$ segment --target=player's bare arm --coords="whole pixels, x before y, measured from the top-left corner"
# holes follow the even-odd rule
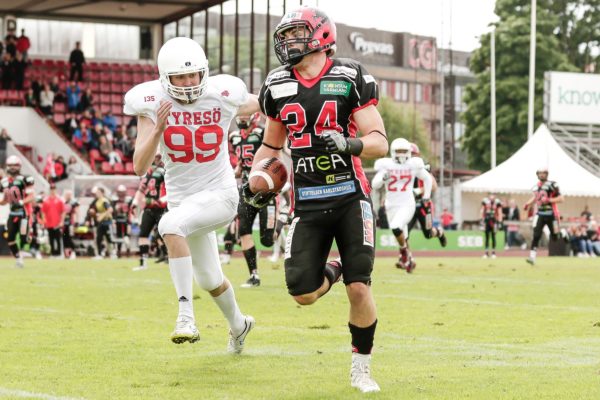
[[[249,94],[249,96],[248,101],[244,104],[238,109],[237,116],[248,116],[253,114],[256,112],[260,112],[260,108],[258,100],[258,96],[254,94]]]
[[[143,116],[138,116],[138,130],[133,158],[134,168],[136,175],[143,176],[151,165],[157,150],[161,136],[166,128],[168,118],[173,103],[166,101],[161,101],[156,114],[156,125],[150,118]]]
[[[287,130],[284,124],[278,121],[268,118],[266,122],[262,146],[257,151],[254,157],[254,165],[258,165],[260,160],[266,158],[275,157],[279,158],[283,147],[285,143]]]
[[[362,136],[360,138],[363,144],[363,148],[360,157],[369,159],[376,158],[385,157],[389,149],[389,145],[386,134],[383,121],[377,109],[374,105],[370,105],[352,114]]]
[[[549,200],[550,203],[562,203],[564,201],[564,197],[561,195],[559,195],[559,196],[551,198]]]

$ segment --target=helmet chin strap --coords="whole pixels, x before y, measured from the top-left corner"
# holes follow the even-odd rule
[[[301,50],[297,48],[289,48],[288,51],[288,59],[287,61],[290,66],[297,65],[303,58],[305,56],[303,55]]]

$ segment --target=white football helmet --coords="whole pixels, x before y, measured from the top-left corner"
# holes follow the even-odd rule
[[[403,138],[398,138],[393,140],[390,146],[390,151],[392,159],[398,163],[402,164],[408,161],[411,157],[411,143],[407,140]]]
[[[171,39],[164,43],[159,52],[157,60],[161,84],[170,96],[176,99],[188,103],[192,103],[202,95],[207,87],[209,74],[208,61],[202,48],[199,44],[190,38],[182,37],[177,37]],[[198,72],[200,76],[200,85],[187,87],[176,86],[171,83],[170,76],[193,73]]]
[[[22,163],[21,158],[15,155],[10,155],[6,160],[6,170],[9,175],[14,176],[19,174],[21,169]]]

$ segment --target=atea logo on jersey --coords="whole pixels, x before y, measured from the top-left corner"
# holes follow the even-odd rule
[[[320,94],[349,96],[350,91],[351,83],[343,81],[320,81]]]
[[[306,173],[315,172],[315,170],[323,171],[327,171],[331,169],[335,170],[340,166],[344,167],[348,167],[348,165],[340,155],[335,153],[328,155],[303,157],[299,159],[296,163],[295,173]]]

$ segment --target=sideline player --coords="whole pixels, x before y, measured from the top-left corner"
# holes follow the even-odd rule
[[[253,237],[253,225],[257,215],[259,216],[260,241],[263,246],[268,247],[273,246],[276,221],[277,204],[275,197],[265,207],[257,208],[241,200],[238,209],[238,216],[239,220],[238,229],[242,249],[250,275],[248,280],[240,287],[259,287],[261,282],[258,271],[257,253]],[[261,118],[260,113],[256,113],[249,117],[236,117],[236,123],[239,129],[239,135],[233,136],[238,140],[231,140],[238,160],[238,165],[235,173],[240,177],[242,185],[248,182],[250,172],[255,154],[262,142],[264,130],[259,124]]]
[[[138,267],[133,268],[134,271],[147,270],[147,262],[150,246],[150,236],[162,217],[166,210],[167,205],[166,200],[166,192],[164,183],[165,175],[164,165],[159,154],[156,154],[152,165],[141,179],[139,187],[135,197],[137,204],[143,204],[141,218],[139,238],[139,246],[140,258]],[[166,247],[161,252],[166,253]]]
[[[136,86],[125,95],[124,114],[138,116],[138,132],[133,160],[135,172],[140,176],[146,173],[159,148],[165,165],[165,183],[169,210],[160,220],[159,231],[169,251],[169,267],[179,303],[179,313],[171,339],[175,343],[199,341],[199,333],[196,327],[192,301],[194,277],[203,290],[208,291],[228,321],[230,328],[228,349],[229,353],[241,353],[246,336],[254,325],[254,318],[242,314],[237,304],[233,288],[223,274],[220,263],[215,229],[228,224],[235,215],[239,199],[239,194],[227,150],[227,134],[231,121],[238,115],[249,115],[259,110],[257,96],[248,94],[246,87],[240,79],[227,75],[209,76],[208,61],[201,46],[190,38],[176,37],[166,42],[160,49],[157,62],[160,78]]]
[[[73,193],[70,189],[63,192],[63,197],[65,205],[65,216],[63,226],[63,241],[65,256],[72,260],[76,260],[76,254],[75,245],[73,241],[74,231],[75,227],[77,227],[79,220],[78,211],[79,213],[79,202],[73,197]]]
[[[127,196],[127,188],[122,184],[117,187],[116,192],[111,199],[112,207],[114,211],[114,216],[116,232],[116,236],[114,240],[117,248],[117,257],[121,259],[122,253],[122,246],[124,243],[127,249],[127,254],[129,253],[130,239],[129,241],[132,209],[133,198],[131,196]]]
[[[525,203],[524,210],[528,210],[531,205],[535,203],[537,210],[534,220],[534,232],[531,247],[530,255],[526,260],[529,264],[534,265],[537,253],[537,248],[545,225],[549,227],[551,240],[555,240],[559,233],[559,221],[560,217],[557,204],[564,201],[564,199],[560,192],[558,185],[555,181],[548,180],[548,167],[539,167],[536,173],[539,180],[533,189],[534,195]]]
[[[280,157],[285,141],[289,141],[294,179],[293,188],[294,217],[288,231],[285,256],[285,274],[288,291],[300,305],[311,305],[326,293],[342,275],[350,305],[349,328],[352,339],[351,385],[364,392],[373,392],[381,390],[370,374],[371,353],[377,321],[376,308],[370,287],[374,259],[375,231],[369,185],[359,157],[378,158],[387,153],[388,143],[381,117],[375,106],[378,101],[377,84],[360,63],[349,59],[330,59],[335,52],[336,30],[334,22],[321,10],[311,7],[301,7],[286,13],[274,31],[274,46],[276,55],[283,66],[271,71],[262,86],[259,98],[262,111],[268,118],[262,145],[255,156],[256,163],[265,158]],[[265,206],[275,194],[253,193],[246,184],[243,189],[245,200],[256,206]],[[326,262],[335,238],[342,260]],[[357,131],[362,132],[362,138],[357,138]]]
[[[385,185],[386,189],[385,207],[389,225],[400,247],[400,254],[399,261],[395,264],[399,268],[404,268],[409,274],[414,270],[416,264],[409,249],[408,236],[408,225],[415,212],[415,198],[413,190],[416,178],[421,179],[424,183],[422,200],[424,207],[431,208],[431,203],[430,199],[433,179],[426,170],[423,161],[420,157],[411,157],[411,146],[409,141],[403,138],[396,138],[390,145],[391,158],[382,158],[375,163],[376,174],[372,181],[373,188],[378,189]]]
[[[20,158],[15,155],[10,155],[6,161],[6,170],[7,176],[0,181],[1,189],[3,193],[3,197],[0,201],[0,205],[9,205],[10,209],[7,222],[5,237],[8,243],[8,247],[15,258],[17,268],[24,268],[24,262],[19,249],[26,243],[28,232],[28,215],[25,208],[35,200],[34,183],[33,177],[21,175],[21,169],[22,163]],[[17,244],[17,234],[19,234],[21,244]]]
[[[413,192],[415,199],[415,212],[411,220],[408,225],[408,232],[412,231],[417,221],[425,238],[429,239],[437,237],[442,247],[446,247],[447,243],[447,239],[444,231],[442,227],[433,227],[433,205],[432,201],[428,207],[423,201],[424,184],[423,180],[416,178],[414,185]],[[425,169],[431,176],[432,180],[432,195],[437,189],[437,183],[434,176],[430,173],[430,164],[424,161]],[[420,151],[417,145],[411,142],[411,157],[421,157]]]
[[[491,238],[492,249],[491,252],[491,258],[496,258],[495,250],[496,248],[496,234],[498,226],[502,221],[503,216],[502,209],[502,203],[493,193],[489,193],[489,195],[482,200],[480,212],[481,220],[484,227],[485,235],[485,252],[482,258],[486,258],[490,257],[489,246]]]

